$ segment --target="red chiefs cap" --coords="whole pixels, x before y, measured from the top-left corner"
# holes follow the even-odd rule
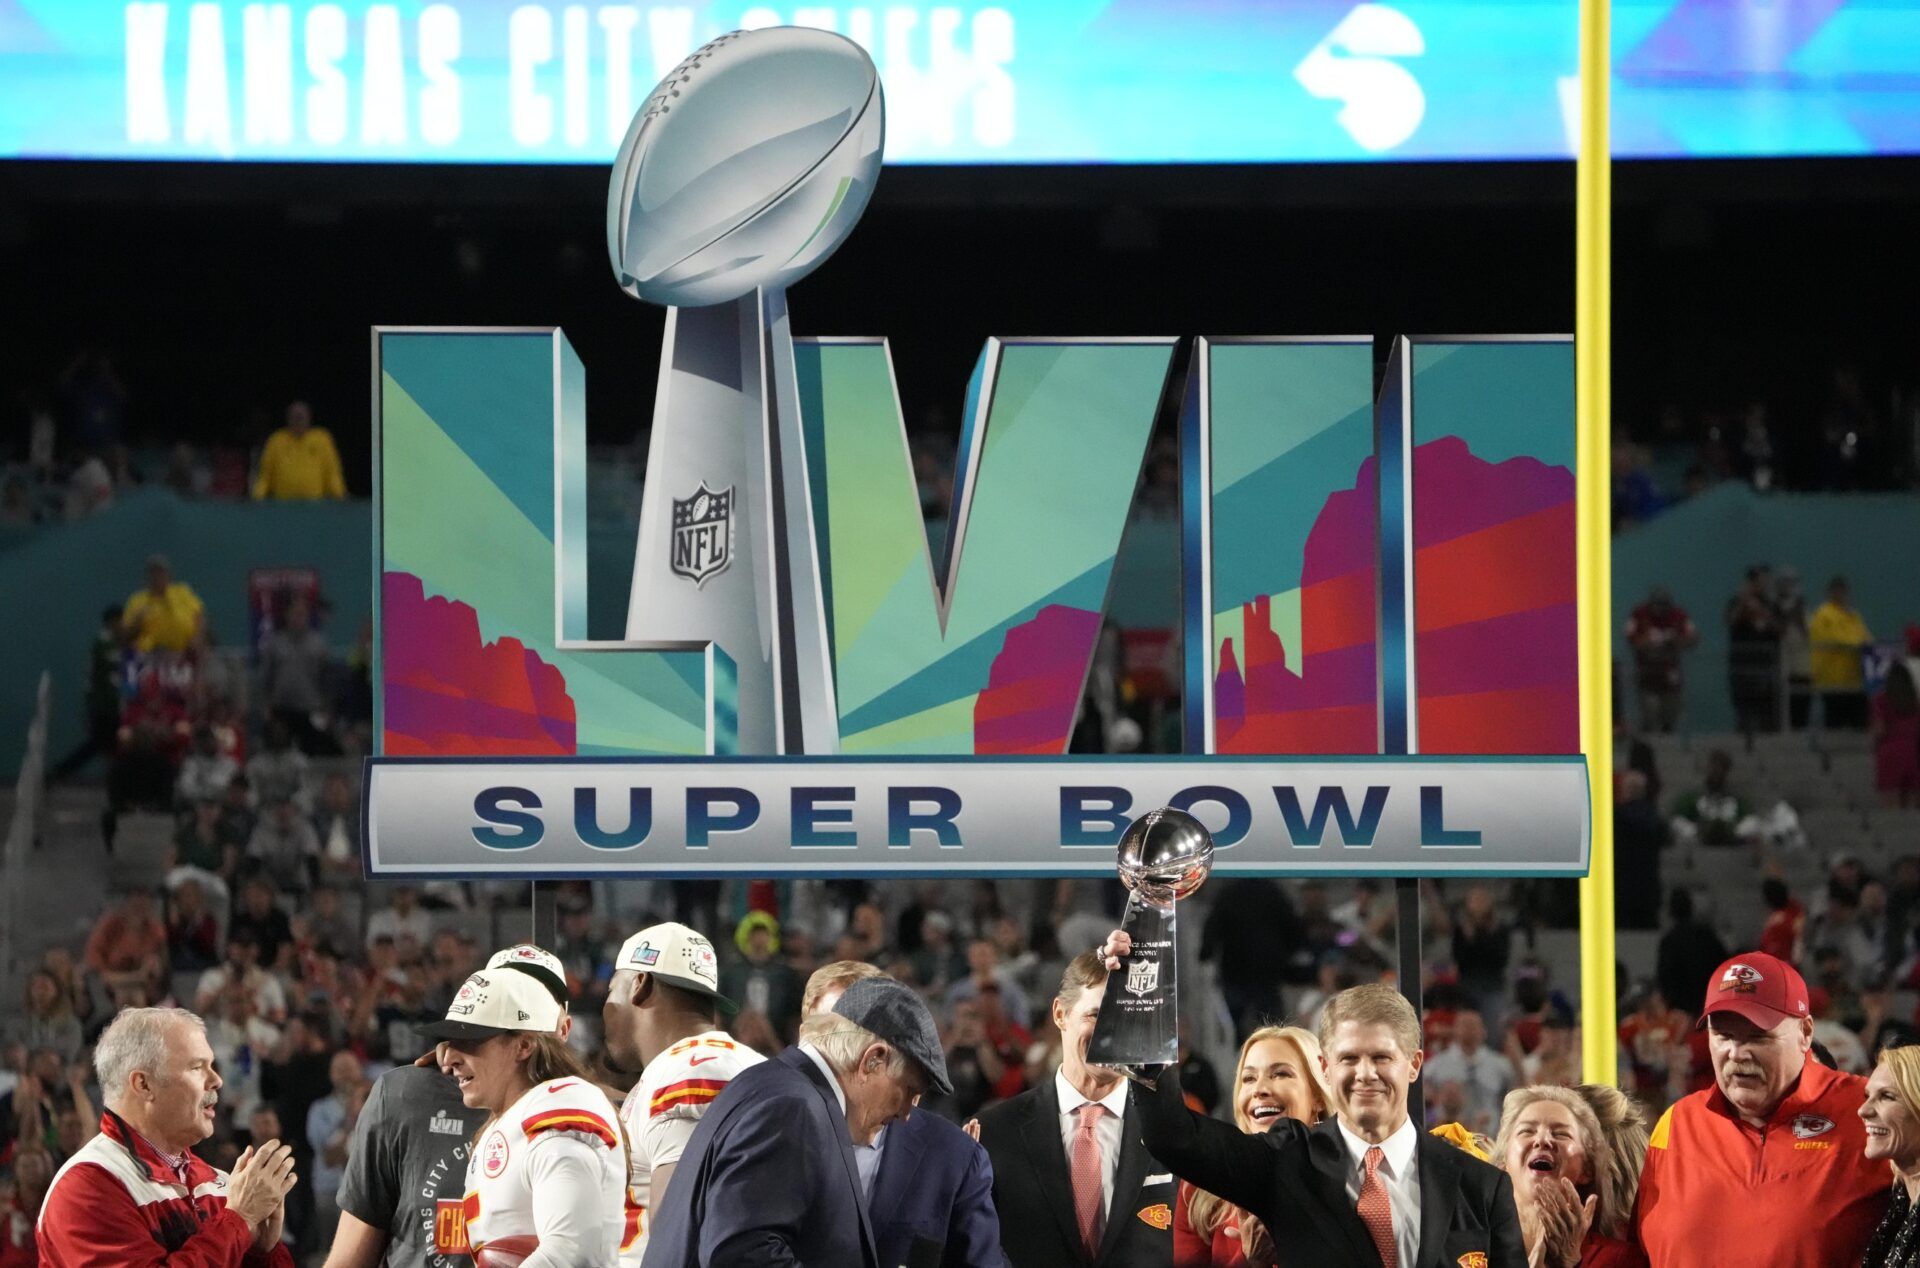
[[[1705,1025],[1708,1017],[1715,1012],[1733,1012],[1768,1030],[1790,1018],[1810,1017],[1809,992],[1802,975],[1787,962],[1760,951],[1734,955],[1719,967],[1709,981],[1697,1029]]]

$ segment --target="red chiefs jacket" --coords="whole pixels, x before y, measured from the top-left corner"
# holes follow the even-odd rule
[[[253,1248],[253,1233],[243,1219],[227,1210],[228,1175],[190,1154],[184,1185],[168,1163],[117,1115],[108,1110],[103,1116],[99,1133],[60,1168],[45,1199],[37,1229],[41,1266],[51,1268],[294,1268],[293,1256],[283,1244],[263,1253]]]
[[[1701,1268],[1708,1265],[1752,1265],[1756,1268],[1821,1268],[1858,1264],[1867,1242],[1887,1206],[1892,1180],[1887,1163],[1866,1161],[1864,1127],[1856,1112],[1864,1101],[1865,1079],[1829,1069],[1809,1058],[1798,1083],[1762,1130],[1745,1125],[1717,1087],[1687,1096],[1670,1108],[1654,1127],[1638,1193],[1637,1232],[1653,1268]]]

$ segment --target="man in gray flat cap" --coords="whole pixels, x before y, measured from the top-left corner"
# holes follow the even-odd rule
[[[905,1120],[928,1089],[952,1092],[937,1031],[926,1006],[910,988],[884,976],[854,982],[829,1012],[804,1019],[798,1045],[734,1076],[715,1099],[689,1142],[653,1223],[643,1268],[760,1268],[764,1265],[810,1265],[814,1268],[899,1268],[878,1262],[853,1146],[871,1143],[888,1123]]]

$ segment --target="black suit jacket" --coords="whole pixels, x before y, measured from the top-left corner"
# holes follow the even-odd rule
[[[1317,1268],[1380,1268],[1380,1258],[1345,1189],[1350,1157],[1334,1119],[1311,1128],[1284,1118],[1265,1133],[1249,1134],[1188,1109],[1181,1096],[1175,1071],[1164,1072],[1155,1091],[1133,1090],[1147,1144],[1178,1176],[1249,1211],[1266,1224],[1283,1264],[1313,1265]],[[1402,1268],[1516,1268],[1525,1268],[1526,1256],[1510,1180],[1503,1172],[1426,1133],[1420,1133],[1415,1154],[1421,1193],[1420,1230],[1416,1263]]]
[[[981,1113],[981,1139],[993,1166],[993,1196],[1001,1227],[1001,1242],[1010,1268],[1164,1268],[1171,1263],[1174,1177],[1151,1156],[1141,1140],[1141,1114],[1130,1101],[1122,1126],[1122,1146],[1105,1231],[1098,1257],[1087,1258],[1076,1225],[1068,1160],[1062,1143],[1059,1099],[1055,1080],[1050,1076],[1039,1086]]]
[[[763,1268],[774,1264],[817,1268],[877,1268],[878,1263],[845,1115],[820,1069],[796,1046],[735,1076],[709,1106],[688,1143],[651,1229],[643,1268]]]
[[[888,1125],[868,1206],[881,1268],[926,1264],[949,1268],[1002,1268],[999,1224],[992,1199],[993,1173],[987,1153],[957,1126],[932,1112],[916,1109],[904,1120]]]

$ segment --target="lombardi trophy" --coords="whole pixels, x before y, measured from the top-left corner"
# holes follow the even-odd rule
[[[1110,976],[1086,1055],[1089,1063],[1116,1069],[1139,1081],[1151,1083],[1152,1068],[1178,1061],[1178,1020],[1175,910],[1177,901],[1195,894],[1210,874],[1215,846],[1209,832],[1193,815],[1170,807],[1148,812],[1128,826],[1118,846],[1118,875],[1130,894],[1121,927],[1131,938],[1131,950]]]

